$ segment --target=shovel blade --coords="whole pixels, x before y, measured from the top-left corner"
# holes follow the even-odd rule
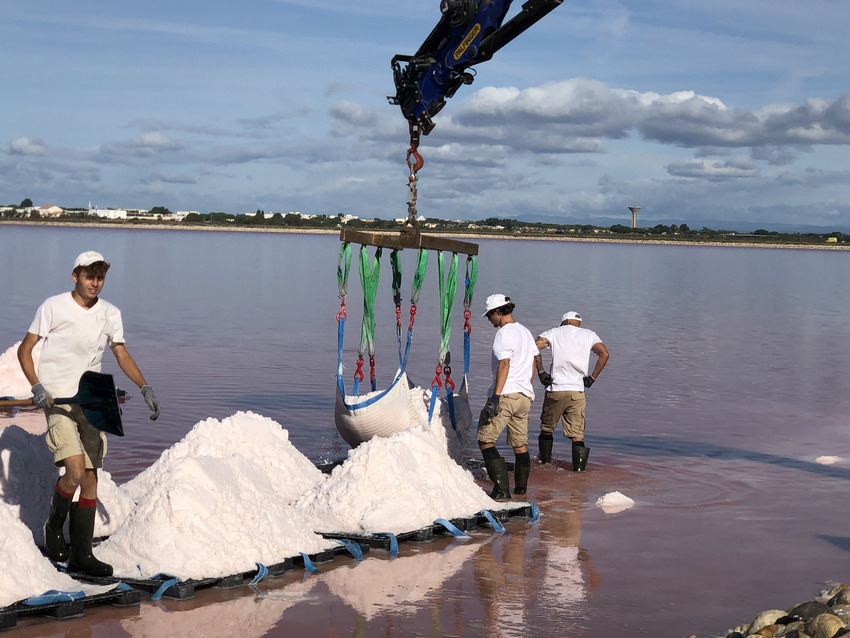
[[[88,371],[81,376],[77,394],[69,398],[55,399],[54,403],[78,404],[91,425],[100,430],[118,436],[124,436],[123,426],[117,393],[112,375]]]

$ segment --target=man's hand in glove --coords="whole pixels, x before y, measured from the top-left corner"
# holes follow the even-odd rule
[[[33,404],[38,407],[43,409],[47,409],[51,407],[50,396],[41,383],[36,383],[32,388],[33,400]]]
[[[487,417],[492,419],[494,417],[498,414],[499,395],[494,394],[490,397],[489,397],[484,407],[484,411]]]
[[[151,386],[146,385],[141,388],[141,393],[148,407],[153,413],[150,417],[151,420],[155,420],[159,417],[160,409],[160,401],[157,399]]]
[[[553,384],[553,380],[551,374],[545,371],[540,371],[542,372],[538,372],[538,377],[542,385],[545,387],[551,386]]]
[[[585,387],[586,388],[590,388],[596,380],[591,376],[589,375],[583,377],[583,383]]]

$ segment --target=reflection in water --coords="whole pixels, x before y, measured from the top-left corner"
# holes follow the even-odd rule
[[[336,569],[319,577],[327,584],[330,591],[354,609],[368,621],[381,614],[394,614],[407,615],[415,613],[434,591],[438,591],[446,581],[460,571],[462,567],[477,551],[477,543],[471,541],[457,541],[442,551],[424,551],[413,555],[403,556],[390,560],[377,559],[372,557],[348,569]]]
[[[600,580],[591,566],[589,554],[580,547],[581,525],[581,508],[586,502],[585,496],[572,485],[567,488],[568,473],[552,465],[533,473],[538,487],[535,496],[543,511],[539,524],[521,532],[507,534],[482,546],[473,560],[474,576],[486,608],[487,635],[508,637],[534,635],[568,635],[584,625],[587,614],[586,600]]]
[[[312,579],[307,579],[270,592],[257,592],[257,596],[246,596],[182,611],[172,611],[167,608],[171,601],[159,605],[147,604],[142,606],[139,617],[122,621],[122,626],[132,638],[184,638],[188,636],[237,636],[241,638],[260,638],[268,635],[280,620],[286,610],[306,600],[316,582]]]

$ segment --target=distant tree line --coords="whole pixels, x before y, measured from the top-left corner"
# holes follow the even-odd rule
[[[516,219],[490,217],[475,221],[449,221],[436,218],[427,218],[419,223],[424,232],[442,232],[505,235],[562,235],[578,237],[615,237],[619,239],[642,239],[663,237],[668,240],[745,242],[749,241],[775,243],[822,243],[826,241],[844,243],[850,242],[850,235],[837,231],[826,234],[810,233],[783,233],[760,228],[749,233],[704,227],[692,230],[687,223],[634,228],[621,224],[605,227],[588,224],[562,224],[524,221]],[[370,221],[347,217],[341,213],[336,214],[302,215],[298,213],[268,213],[259,209],[253,212],[234,214],[224,212],[190,213],[180,222],[185,224],[223,226],[320,229],[346,227],[362,229],[391,230],[400,228],[398,221],[376,218]],[[107,220],[89,216],[87,209],[65,209],[64,214],[50,221],[80,221],[97,223],[172,224],[176,222],[147,219]],[[34,221],[42,220],[34,208],[31,199],[27,198],[18,205],[9,205],[7,210],[0,212],[0,218],[12,219],[25,217]],[[155,206],[148,212],[154,216],[160,216],[168,220],[174,213],[164,206]]]

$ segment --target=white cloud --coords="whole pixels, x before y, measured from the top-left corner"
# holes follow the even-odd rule
[[[9,145],[9,153],[15,155],[31,155],[36,156],[46,154],[47,148],[44,142],[40,139],[21,136],[11,141]]]

